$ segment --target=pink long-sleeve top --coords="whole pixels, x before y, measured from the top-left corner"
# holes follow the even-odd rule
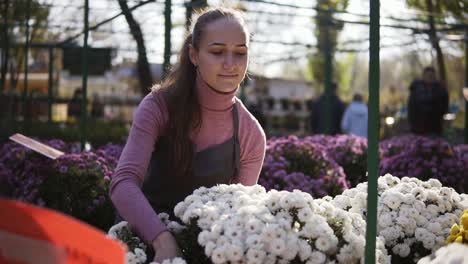
[[[141,190],[144,179],[156,141],[165,129],[168,118],[167,108],[161,92],[157,91],[148,94],[141,102],[136,110],[129,135],[111,182],[110,191],[110,197],[119,214],[130,224],[144,241],[149,244],[162,232],[167,230],[165,225],[160,220]],[[192,133],[191,140],[196,144],[197,152],[224,142],[233,136],[233,125],[232,108],[235,99],[238,108],[239,126],[240,161],[240,170],[236,183],[247,185],[256,185],[264,159],[266,144],[266,138],[263,130],[258,122],[234,94],[219,94],[209,88],[203,80],[197,79],[196,86],[202,113],[202,124],[198,133]]]

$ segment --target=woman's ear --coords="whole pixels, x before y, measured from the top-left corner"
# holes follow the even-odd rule
[[[198,51],[194,48],[192,44],[189,44],[189,56],[190,60],[195,67],[197,67],[198,63]]]

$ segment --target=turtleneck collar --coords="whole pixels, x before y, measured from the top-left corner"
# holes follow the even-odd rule
[[[215,91],[210,87],[208,85],[202,78],[199,73],[197,73],[196,82],[196,86],[199,102],[202,107],[210,110],[219,111],[223,111],[231,108],[235,101],[235,94],[237,90],[233,91],[232,93],[226,94],[219,93]]]

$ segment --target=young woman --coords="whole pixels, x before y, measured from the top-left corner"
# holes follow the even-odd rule
[[[246,185],[253,185],[257,182],[264,158],[266,141],[265,134],[258,122],[248,111],[235,95],[241,82],[245,76],[249,59],[249,33],[241,14],[235,10],[223,8],[207,9],[199,16],[191,34],[187,36],[181,50],[178,63],[165,80],[143,99],[136,111],[131,130],[111,183],[110,194],[112,201],[121,217],[130,223],[141,238],[155,249],[155,262],[180,255],[180,251],[174,238],[157,217],[157,213],[164,212],[171,214],[175,205],[201,186],[209,187],[219,184],[240,183]]]

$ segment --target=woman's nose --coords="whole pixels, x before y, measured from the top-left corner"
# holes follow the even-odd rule
[[[228,53],[224,58],[224,62],[223,65],[225,69],[231,69],[233,68],[235,64],[233,55]]]

